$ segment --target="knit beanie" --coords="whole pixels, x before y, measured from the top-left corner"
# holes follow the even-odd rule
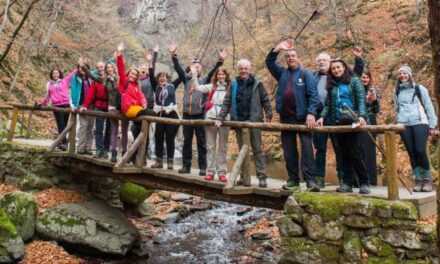
[[[410,66],[406,65],[404,65],[400,67],[399,72],[403,72],[407,74],[412,78],[412,68],[411,70]]]

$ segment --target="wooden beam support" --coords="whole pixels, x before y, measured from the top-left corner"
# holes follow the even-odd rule
[[[137,152],[136,161],[136,167],[144,167],[146,164],[146,152],[148,135],[149,133],[148,132],[149,128],[148,121],[143,120],[142,123],[141,129],[143,137],[141,140],[141,142],[139,148]]]
[[[386,173],[388,188],[388,200],[398,200],[399,198],[398,176],[397,175],[397,144],[398,144],[396,139],[397,137],[396,133],[392,132],[385,132],[386,158]]]
[[[77,119],[77,114],[73,112],[71,112],[69,117],[69,121],[72,120],[71,124],[72,123],[68,137],[68,151],[70,154],[74,154],[76,150],[76,137]]]
[[[250,150],[248,150],[245,156],[241,169],[241,180],[243,185],[246,186],[251,186],[251,180],[250,163],[251,159],[250,158]],[[242,130],[242,135],[243,145],[251,146],[250,133],[250,129],[246,128]]]
[[[60,144],[70,131],[71,131],[74,124],[72,116],[72,113],[69,117],[69,119],[66,127],[62,132],[51,145],[49,149],[50,152],[54,151],[56,147]],[[70,138],[69,139],[70,141]]]
[[[223,191],[224,193],[228,193],[228,191],[232,189],[236,184],[236,182],[241,171],[241,168],[244,161],[247,155],[248,155],[249,147],[248,145],[243,145],[236,160],[234,164],[227,183],[224,188]]]
[[[13,109],[13,113],[11,119],[9,131],[7,139],[7,141],[12,142],[13,140],[14,135],[18,118],[19,113],[19,109],[15,107]]]
[[[124,166],[132,157],[141,144],[145,135],[143,131],[141,131],[141,132],[133,143],[122,158],[118,161],[115,165],[116,168],[120,168]]]

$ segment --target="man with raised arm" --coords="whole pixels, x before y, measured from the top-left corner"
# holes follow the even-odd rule
[[[281,123],[294,124],[306,124],[309,129],[315,127],[315,118],[320,102],[318,96],[316,80],[311,71],[302,67],[297,51],[294,49],[293,42],[289,40],[285,40],[280,43],[268,53],[266,60],[266,64],[271,74],[278,82],[278,89],[276,95],[276,110],[279,114]],[[312,142],[312,132],[281,131],[281,138],[285,161],[288,174],[288,182],[282,187],[286,189],[299,190],[300,177],[299,176],[299,160],[297,146],[297,134],[299,134],[301,145],[301,167],[303,176],[309,190],[315,192],[320,190],[315,180],[314,158]],[[283,50],[287,68],[277,63],[277,57]]]

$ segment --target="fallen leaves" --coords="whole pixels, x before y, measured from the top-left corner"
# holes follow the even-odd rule
[[[23,260],[18,264],[49,264],[47,263],[56,264],[78,264],[85,263],[79,257],[73,256],[69,254],[61,247],[51,242],[41,241],[34,241],[26,246],[25,251],[25,256]]]
[[[252,228],[247,229],[244,236],[249,238],[256,234],[261,233],[266,233],[271,236],[269,237],[272,239],[276,240],[280,238],[279,230],[277,226],[275,225],[274,221],[269,221],[266,217],[262,217]]]
[[[36,200],[38,205],[39,211],[56,206],[63,203],[75,203],[80,202],[86,200],[80,193],[75,191],[65,190],[57,188],[51,188],[46,190],[39,192],[35,195]]]

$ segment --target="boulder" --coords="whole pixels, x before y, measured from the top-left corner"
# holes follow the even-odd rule
[[[387,257],[392,256],[394,255],[394,251],[392,247],[386,243],[377,236],[370,236],[362,238],[362,243],[364,247],[368,252],[380,257]]]
[[[404,230],[394,230],[390,229],[388,230],[384,230],[381,234],[383,240],[391,245],[395,247],[403,247],[407,249],[411,249],[418,250],[423,249],[424,246],[416,232],[412,231]]]
[[[22,192],[15,192],[4,195],[0,200],[0,206],[7,214],[12,222],[15,226],[19,235],[24,241],[28,241],[30,239],[34,236],[35,230],[37,211],[37,205],[32,195]]]
[[[279,227],[280,233],[282,236],[289,237],[294,237],[301,236],[305,233],[302,227],[293,221],[288,217],[281,217],[277,222],[277,226]]]
[[[24,243],[22,239],[17,232],[16,228],[3,209],[0,208],[0,263],[14,263],[18,260],[24,256]]]
[[[343,250],[344,258],[347,262],[356,263],[360,263],[361,261],[362,244],[359,236],[358,233],[354,232],[347,231],[344,235]]]
[[[148,190],[145,188],[139,185],[130,182],[126,182],[121,186],[120,193],[120,198],[123,202],[134,205],[138,205],[140,204],[154,192],[152,190]]]
[[[80,248],[89,249],[93,249],[103,253],[119,255],[125,255],[132,247],[139,237],[139,233],[132,223],[131,224],[120,211],[107,205],[103,202],[95,201],[90,201],[76,204],[63,204],[53,208],[48,209],[37,218],[37,233],[42,236],[57,241],[75,245]]]

